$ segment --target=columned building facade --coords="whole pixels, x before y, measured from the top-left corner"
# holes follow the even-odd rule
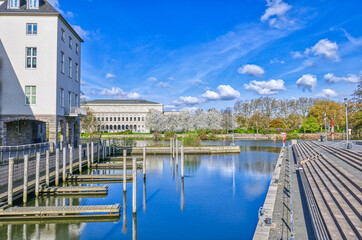
[[[144,100],[93,100],[81,104],[83,108],[88,109],[93,112],[95,119],[96,117],[98,131],[105,132],[120,132],[124,131],[129,130],[135,133],[149,133],[150,131],[146,125],[147,116],[152,109],[159,110],[157,111],[163,112],[163,105],[159,103],[152,102]]]
[[[81,57],[81,45],[83,41],[70,25],[52,5],[46,0],[0,0],[0,146],[19,145],[44,142],[51,142],[56,145],[61,142],[75,145],[79,143],[81,110],[80,107],[80,79]]]

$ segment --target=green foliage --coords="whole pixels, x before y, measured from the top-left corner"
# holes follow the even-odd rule
[[[202,130],[198,131],[198,137],[202,140],[208,140],[208,136],[206,132],[206,130]]]
[[[161,134],[157,132],[153,132],[153,139],[154,141],[158,141],[162,139],[162,135]]]
[[[168,131],[170,132],[165,132],[164,134],[164,138],[167,142],[168,141],[172,138],[176,138],[177,136],[175,132],[173,131]]]
[[[197,133],[190,133],[186,134],[182,141],[183,141],[183,145],[186,146],[200,146],[201,144],[201,140]]]
[[[287,127],[285,123],[283,123],[285,122],[279,119],[274,119],[272,120],[271,120],[269,124],[269,128],[285,128]]]
[[[318,122],[318,121],[315,117],[311,116],[312,117],[308,117],[305,121],[303,125],[301,126],[301,130],[305,131],[303,132],[308,132],[312,133],[317,132],[320,128]]]

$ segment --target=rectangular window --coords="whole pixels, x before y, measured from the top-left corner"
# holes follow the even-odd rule
[[[27,48],[26,49],[26,68],[31,69],[35,69],[37,66],[37,48],[29,47]]]
[[[132,117],[130,117],[130,121],[132,121]]]
[[[9,0],[8,3],[8,7],[12,9],[19,9],[20,5],[20,0]]]
[[[117,121],[116,118],[117,117],[114,117],[114,121]]]
[[[140,121],[140,117],[138,117],[138,121]]]
[[[108,118],[111,120],[109,121],[112,121],[112,117]]]
[[[60,91],[60,106],[64,107],[64,89],[61,88]]]
[[[69,58],[69,77],[72,78],[72,60],[73,59]]]
[[[106,117],[106,121],[108,121],[108,117]]]
[[[36,86],[25,86],[25,96],[26,94],[25,103],[27,105],[32,105],[36,104]]]
[[[76,43],[76,54],[79,55],[79,45],[80,44]]]
[[[79,81],[79,67],[78,63],[75,63],[75,80],[78,81]]]
[[[122,121],[124,121],[124,117],[122,117]]]
[[[16,123],[15,127],[15,131],[16,133],[20,133],[20,121],[16,121],[15,125]]]
[[[65,69],[65,56],[63,52],[61,52],[61,71],[64,75]]]
[[[118,121],[120,121],[120,117],[118,117]]]
[[[37,24],[35,23],[29,23],[25,26],[27,26],[26,29],[27,34],[30,35],[36,35],[37,33]]]
[[[72,50],[73,41],[71,37],[69,37],[69,48],[71,48]]]
[[[75,94],[75,107],[78,107],[78,96],[79,95]]]
[[[39,0],[29,0],[27,1],[28,3],[28,8],[31,9],[38,9],[39,7],[39,2],[38,4]]]
[[[63,29],[61,29],[61,39],[64,43],[65,41],[65,30]]]
[[[142,121],[144,121],[144,117],[142,117]]]
[[[71,106],[72,101],[72,94],[69,90],[68,92],[68,103],[69,109],[72,105]]]

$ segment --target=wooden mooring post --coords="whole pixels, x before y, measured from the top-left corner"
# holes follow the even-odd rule
[[[50,162],[49,154],[49,150],[47,150],[46,153],[46,185],[48,185],[49,187],[50,183],[49,175],[50,173],[50,168],[49,170],[50,166],[50,164],[49,160]]]
[[[146,176],[146,146],[143,146],[143,177],[145,180]]]
[[[184,148],[185,147],[181,146],[181,177],[184,178]]]
[[[23,191],[23,203],[25,204],[27,201],[28,183],[28,159],[29,159],[28,155],[24,155],[24,174]]]
[[[73,148],[74,147],[70,146],[69,151],[69,171],[71,175],[73,172]]]
[[[91,163],[94,164],[94,142],[91,142]]]
[[[63,163],[62,174],[63,184],[66,180],[66,161],[67,149],[65,146],[63,149]]]
[[[13,190],[14,172],[14,158],[10,158],[9,161],[9,165],[8,182],[8,205],[12,206],[13,202]]]
[[[79,157],[78,155],[79,161],[79,172],[81,175],[82,171],[82,146],[83,145],[79,144]]]
[[[108,139],[108,156],[111,156],[111,141],[112,140]]]
[[[100,160],[100,145],[98,140],[97,145],[97,161],[99,164]]]
[[[132,197],[133,203],[133,213],[136,213],[137,211],[137,159],[135,158],[133,158],[133,169],[132,167],[133,176],[132,193],[133,193]]]
[[[178,166],[178,140],[176,137],[176,150],[175,148],[176,152],[175,150],[176,156],[176,166]]]
[[[87,161],[87,166],[89,170],[90,167],[90,154],[89,143],[87,143],[86,146]]]
[[[38,197],[39,195],[40,178],[40,152],[37,152],[36,155],[36,168],[35,185],[35,196]]]
[[[125,193],[126,189],[126,181],[127,183],[126,176],[127,167],[126,165],[127,151],[125,148],[123,151],[123,190]]]
[[[56,148],[56,158],[55,162],[56,160],[55,165],[55,185],[58,186],[59,184],[59,148]]]

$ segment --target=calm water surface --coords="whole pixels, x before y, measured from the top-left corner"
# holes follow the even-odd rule
[[[109,189],[108,195],[103,198],[78,198],[62,197],[40,198],[38,202],[33,201],[28,205],[81,205],[118,204],[122,206],[120,220],[113,222],[87,223],[52,223],[0,225],[0,239],[131,239],[135,237],[139,239],[251,239],[257,223],[259,207],[263,205],[269,184],[282,143],[269,141],[235,141],[236,145],[241,145],[241,154],[227,155],[186,155],[185,160],[185,179],[181,181],[180,168],[176,167],[170,156],[148,156],[147,161],[147,178],[144,184],[142,170],[138,170],[137,189],[137,203],[138,209],[135,217],[132,213],[132,183],[127,184],[127,194],[124,196],[122,183],[108,183]],[[231,142],[213,141],[207,141],[208,145],[229,145]],[[106,170],[109,174],[121,173],[122,170]]]

